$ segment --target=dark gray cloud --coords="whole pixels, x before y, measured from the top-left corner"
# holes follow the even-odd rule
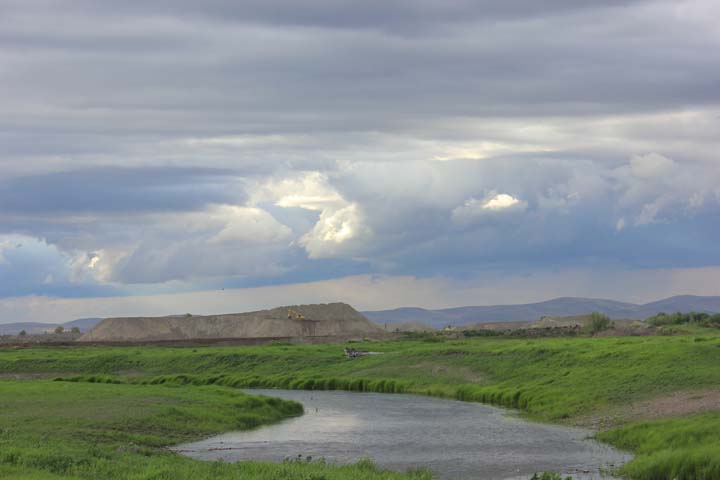
[[[24,272],[23,280],[1,295],[163,291],[296,282],[370,273],[465,276],[489,268],[508,270],[610,264],[625,268],[679,268],[717,265],[719,204],[720,40],[715,23],[720,9],[714,1],[505,1],[298,2],[222,1],[69,2],[0,0],[0,243],[0,279]],[[33,256],[7,250],[18,234],[34,245]]]
[[[336,29],[359,28],[387,28],[393,31],[404,31],[467,22],[483,22],[563,15],[585,10],[602,10],[617,7],[624,7],[639,3],[644,0],[553,0],[540,3],[529,0],[513,0],[504,2],[456,0],[446,2],[405,0],[390,3],[377,0],[363,2],[316,0],[300,3],[289,1],[264,2],[260,0],[231,1],[225,0],[214,0],[201,3],[189,1],[153,0],[142,2],[110,2],[86,1],[74,2],[73,6],[80,12],[95,12],[103,14],[120,12],[134,17],[152,15],[186,18],[193,20],[204,18],[222,21],[266,24],[276,26],[312,26]]]
[[[236,185],[238,181],[237,173],[225,170],[194,168],[129,168],[108,167],[104,168],[91,168],[11,178],[0,180],[0,203],[4,215],[14,215],[31,213],[51,214],[122,213],[137,212],[148,213],[198,210],[212,203],[243,203],[246,199],[243,190],[239,190]]]

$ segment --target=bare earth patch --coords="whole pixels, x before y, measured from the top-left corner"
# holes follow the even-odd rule
[[[636,416],[646,419],[651,419],[670,416],[679,416],[710,411],[715,411],[720,410],[720,390],[704,390],[706,391],[682,392],[678,392],[646,401],[636,403],[630,406],[628,412],[632,417]]]
[[[700,391],[691,391],[677,392],[633,403],[627,406],[615,407],[601,413],[576,419],[574,423],[578,425],[599,429],[607,429],[631,421],[651,420],[661,418],[682,416],[713,411],[720,411],[720,390],[702,390]]]

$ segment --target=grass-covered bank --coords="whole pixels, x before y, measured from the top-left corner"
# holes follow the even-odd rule
[[[384,353],[351,360],[344,359],[341,345],[284,345],[253,347],[210,347],[186,348],[134,347],[34,348],[0,351],[0,369],[6,376],[39,373],[66,377],[82,374],[97,376],[111,375],[139,382],[213,384],[248,387],[274,387],[308,389],[344,389],[364,391],[420,393],[493,403],[523,409],[538,418],[551,421],[576,419],[612,406],[678,391],[720,387],[720,331],[703,329],[692,335],[639,337],[511,339],[481,338],[439,341],[412,340],[353,345],[360,348]]]
[[[367,462],[352,466],[341,467],[293,462],[280,464],[246,462],[235,464],[196,461],[168,452],[166,446],[230,430],[246,429],[277,421],[303,412],[300,404],[272,398],[253,396],[232,389],[217,387],[183,388],[167,386],[72,383],[37,380],[33,381],[0,381],[0,478],[20,480],[61,480],[132,479],[136,480],[229,479],[265,480],[278,478],[303,480],[396,479],[409,478],[404,475],[379,471]]]
[[[23,374],[49,372],[63,377],[86,376],[77,380],[114,381],[151,384],[221,385],[239,387],[270,387],[419,393],[492,403],[519,408],[539,419],[572,423],[643,400],[681,391],[699,391],[720,388],[720,336],[716,329],[694,329],[691,335],[636,337],[513,339],[505,338],[476,338],[455,340],[419,339],[352,346],[384,353],[351,360],[343,358],[341,345],[281,345],[257,347],[179,348],[128,347],[120,348],[39,348],[0,351],[0,372]],[[649,446],[659,438],[668,438],[672,430],[652,421],[647,428],[651,435],[639,436],[636,443],[623,442],[614,429],[602,439],[637,452],[638,456],[625,470],[638,478],[668,478],[671,472],[680,472],[675,478],[718,478],[685,474],[666,465],[667,455],[654,453]],[[705,454],[720,458],[720,444],[690,419],[678,419],[705,447]],[[672,447],[674,462],[697,463],[694,446],[684,449]],[[720,431],[720,420],[709,416],[705,424]]]
[[[627,426],[599,433],[599,439],[620,447],[638,453],[638,458],[625,467],[624,472],[635,478],[646,480],[665,479],[720,479],[720,412],[685,417],[634,423]]]

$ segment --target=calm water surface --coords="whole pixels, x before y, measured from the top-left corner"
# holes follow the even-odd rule
[[[251,431],[224,434],[198,442],[177,447],[177,451],[196,459],[235,461],[246,460],[277,461],[302,455],[337,463],[349,463],[368,456],[382,467],[400,471],[415,467],[429,468],[438,479],[511,479],[526,478],[535,471],[553,470],[584,479],[601,478],[600,470],[629,461],[630,456],[587,438],[592,433],[586,430],[527,422],[500,409],[476,403],[462,402],[418,396],[327,391],[246,390],[250,393],[267,395],[301,402],[306,409],[303,416]]]

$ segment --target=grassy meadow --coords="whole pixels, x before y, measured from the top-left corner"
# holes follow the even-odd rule
[[[214,386],[193,388],[162,386],[54,382],[46,380],[18,381],[0,381],[0,478],[18,480],[95,480],[99,479],[176,480],[180,479],[207,480],[221,478],[251,480],[284,479],[325,480],[372,479],[401,480],[411,476],[380,471],[369,461],[343,467],[328,466],[322,463],[288,462],[277,464],[252,462],[230,463],[197,461],[171,453],[164,447],[230,430],[243,430],[302,414],[302,406],[295,402],[246,394],[236,390]],[[413,478],[424,478],[420,472]]]
[[[125,347],[34,348],[0,351],[0,372],[21,377],[41,374],[66,380],[57,382],[37,381],[12,382],[19,390],[35,383],[93,389],[131,388],[160,389],[202,396],[208,392],[237,391],[226,387],[270,387],[304,389],[339,389],[393,393],[416,393],[472,401],[480,401],[519,409],[533,419],[574,424],[595,423],[605,429],[599,439],[636,453],[636,459],[622,469],[624,474],[637,479],[720,479],[720,414],[709,413],[643,422],[622,410],[629,405],[677,392],[717,390],[720,385],[720,332],[716,329],[692,328],[684,335],[638,337],[573,337],[533,339],[480,337],[455,339],[432,337],[386,342],[357,343],[351,346],[383,353],[347,361],[342,354],[342,345],[272,345],[257,347],[199,347],[195,348]],[[214,424],[216,431],[236,429],[231,420],[226,428]],[[193,468],[220,468],[205,464]],[[168,436],[166,445],[179,439]],[[222,466],[229,470],[250,467]],[[180,463],[196,465],[193,461],[183,459]]]

